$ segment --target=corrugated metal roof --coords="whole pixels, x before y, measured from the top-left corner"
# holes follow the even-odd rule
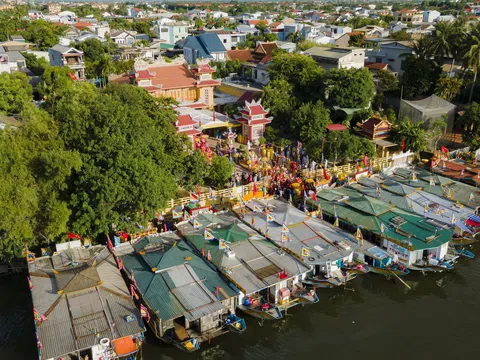
[[[46,316],[48,320],[37,324],[39,331],[39,337],[43,347],[40,354],[44,358],[52,358],[66,355],[79,349],[87,349],[98,343],[103,336],[112,339],[112,332],[109,325],[114,323],[113,330],[113,338],[135,335],[145,330],[140,314],[129,294],[127,288],[112,256],[105,246],[97,246],[80,251],[73,249],[65,250],[67,256],[55,255],[55,261],[51,262],[42,257],[29,264],[30,274],[33,286],[32,293],[33,304],[40,313]],[[83,285],[71,289],[68,294],[58,295],[52,267],[55,262],[59,267],[56,276],[62,280],[62,274],[66,274],[61,282],[70,280],[66,286],[71,286],[78,278],[79,273],[90,275],[94,270],[98,280],[103,282],[103,286],[93,286],[85,290]],[[75,270],[65,270],[66,259],[73,259],[82,261]],[[133,316],[137,319],[129,324],[124,320],[127,315]]]

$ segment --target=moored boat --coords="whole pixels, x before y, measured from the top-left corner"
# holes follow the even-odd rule
[[[179,324],[175,323],[174,328],[166,332],[164,337],[165,341],[172,344],[178,348],[186,352],[193,352],[200,349],[199,341],[195,338],[190,336],[185,328]]]
[[[451,242],[453,246],[462,246],[471,245],[477,242],[478,242],[478,240],[474,238],[462,237],[454,237],[456,236],[452,237]]]
[[[249,315],[260,319],[271,320],[278,320],[283,317],[282,313],[276,305],[265,301],[262,297],[258,296],[248,296],[243,299],[242,303],[238,305],[238,309],[245,313]]]
[[[299,303],[304,304],[308,304],[317,303],[319,300],[314,288],[310,289],[307,289],[302,286],[298,284],[295,284],[291,292],[293,298],[298,300]]]
[[[456,248],[455,250],[457,255],[470,259],[474,259],[475,258],[475,254],[472,252],[464,248]]]
[[[231,314],[226,318],[225,323],[230,331],[238,333],[243,333],[246,329],[246,324],[245,320],[233,314]]]

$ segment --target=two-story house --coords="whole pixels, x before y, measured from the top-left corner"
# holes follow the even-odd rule
[[[415,9],[402,9],[395,12],[394,12],[393,16],[397,18],[397,22],[398,21],[405,23],[421,23],[423,20],[423,12]]]
[[[318,64],[326,70],[335,69],[349,69],[354,68],[359,69],[364,67],[365,53],[365,49],[362,48],[346,47],[329,48],[323,47],[315,47],[310,49],[305,53],[310,55]]]
[[[396,73],[400,76],[403,72],[402,67],[402,63],[405,58],[409,55],[413,55],[413,43],[409,41],[391,41],[389,42],[384,42],[380,43],[379,48],[366,51],[366,56],[369,62],[379,63],[383,63],[388,64],[392,72]]]
[[[169,44],[173,45],[179,41],[184,39],[189,36],[188,30],[191,28],[191,25],[185,22],[174,22],[172,23],[163,24],[159,23],[158,26],[158,37],[160,41]]]
[[[72,70],[72,79],[76,79],[81,80],[85,78],[85,64],[83,60],[83,52],[74,48],[67,46],[60,45],[56,45],[48,50],[50,65],[62,67],[67,66]]]
[[[204,33],[211,34],[217,34],[220,40],[225,48],[225,50],[230,50],[235,49],[238,45],[240,43],[245,42],[246,38],[246,34],[224,30],[222,29],[214,29],[212,30],[204,30]]]
[[[135,40],[136,32],[128,32],[124,30],[118,30],[120,31],[111,32],[110,37],[117,45],[122,46],[133,46],[135,42]]]
[[[189,64],[196,64],[198,59],[221,60],[225,60],[226,53],[226,49],[222,42],[217,34],[213,33],[203,33],[197,36],[188,36],[185,41],[183,48],[184,57]]]

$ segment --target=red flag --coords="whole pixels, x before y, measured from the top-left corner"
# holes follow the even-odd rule
[[[216,113],[214,109],[213,111],[213,120],[215,123],[216,119]]]
[[[363,159],[363,163],[365,168],[367,165],[367,158],[365,154],[364,154]]]
[[[405,150],[405,139],[402,139],[401,148],[402,152],[406,151]]]
[[[201,193],[201,189],[199,185],[198,184],[196,185],[198,197],[200,200]]]
[[[325,179],[326,180],[330,180],[330,178],[327,173],[326,169],[324,167],[323,172],[323,176]]]
[[[449,150],[444,146],[441,146],[441,151],[446,154],[448,154]]]
[[[71,80],[76,81],[77,80],[76,76],[72,73],[69,73],[69,75],[71,79]]]
[[[164,232],[167,232],[167,226],[165,222],[163,225],[163,228]]]
[[[255,195],[257,191],[257,187],[255,182],[253,185],[253,192]]]
[[[82,237],[80,235],[72,233],[73,232],[68,232],[68,238],[71,239],[82,239]]]
[[[317,201],[317,196],[315,190],[312,195],[312,197],[313,201]]]

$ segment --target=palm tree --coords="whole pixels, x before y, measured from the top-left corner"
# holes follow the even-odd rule
[[[106,86],[107,82],[108,76],[114,72],[114,65],[112,61],[112,58],[107,54],[102,54],[98,60],[97,73],[101,78],[103,83],[103,86]]]
[[[473,81],[471,87],[468,104],[470,104],[472,100],[473,94],[474,89],[477,78],[479,68],[480,64],[480,23],[475,23],[477,24],[471,26],[470,31],[468,35],[468,50],[465,55],[465,59],[468,67],[473,69],[474,75]]]
[[[445,57],[452,56],[452,61],[450,69],[450,76],[451,76],[456,56],[458,56],[459,45],[461,44],[465,34],[464,29],[460,22],[453,23],[444,21],[440,21],[435,24],[435,28],[429,40],[429,44],[430,50],[436,61],[441,65],[441,60]]]
[[[409,118],[405,117],[401,121],[400,125],[394,131],[394,138],[398,144],[404,139],[407,148],[413,152],[418,153],[424,150],[426,146],[426,140],[425,131],[420,127],[421,123],[413,123]]]

